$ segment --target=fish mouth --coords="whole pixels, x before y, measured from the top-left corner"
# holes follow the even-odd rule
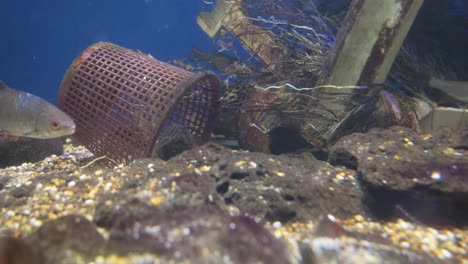
[[[75,133],[76,127],[74,124],[73,126],[67,127],[62,130],[63,131],[63,135],[70,135]]]

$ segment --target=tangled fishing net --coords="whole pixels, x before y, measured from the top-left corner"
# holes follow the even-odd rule
[[[408,48],[403,47],[400,52],[385,84],[371,84],[349,87],[358,91],[357,96],[349,97],[349,93],[326,93],[319,84],[321,76],[327,68],[327,62],[337,33],[350,1],[346,0],[337,1],[287,0],[243,0],[241,5],[244,16],[238,27],[247,29],[234,35],[229,32],[220,33],[213,39],[219,47],[218,54],[226,54],[233,58],[232,63],[215,70],[225,78],[225,90],[220,105],[227,111],[235,111],[245,113],[262,113],[253,117],[254,122],[245,123],[263,133],[268,133],[277,127],[292,127],[300,130],[308,124],[310,120],[322,120],[321,125],[312,128],[316,136],[334,130],[356,113],[376,111],[375,104],[378,99],[375,95],[382,89],[388,89],[401,95],[410,112],[412,107],[411,96],[427,99],[418,88],[424,86],[427,76],[436,72],[440,75],[450,75],[450,67],[438,67],[434,61],[441,62],[436,55],[423,57],[418,56]],[[270,64],[259,59],[258,50],[247,50],[239,44],[240,35],[260,35],[266,32],[272,37],[278,52]],[[331,109],[327,109],[323,104],[325,100],[347,105],[348,113],[338,114]],[[255,27],[243,27],[242,23],[249,23]],[[360,129],[365,130],[367,126],[361,125]],[[196,70],[197,62],[192,61]],[[320,92],[320,99],[316,96]]]

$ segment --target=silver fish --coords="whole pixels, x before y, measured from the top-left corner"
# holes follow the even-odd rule
[[[206,53],[195,47],[193,47],[192,50],[193,55],[197,58],[205,61],[212,66],[217,69],[221,71],[225,70],[230,66],[239,61],[221,52],[218,52]]]
[[[12,89],[0,81],[0,134],[12,137],[25,137],[45,139],[46,138],[53,138],[73,134],[75,130],[75,123],[69,116],[53,105],[41,98],[28,93]]]

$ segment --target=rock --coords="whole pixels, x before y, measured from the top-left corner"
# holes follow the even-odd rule
[[[195,263],[218,263],[222,262],[241,263],[289,263],[285,251],[285,246],[267,231],[263,226],[246,216],[231,216],[219,209],[206,207],[202,208],[193,208],[170,213],[158,214],[143,218],[135,216],[122,219],[117,225],[112,228],[109,239],[109,252],[123,255],[138,252],[147,252],[156,254],[160,257],[162,262],[174,261],[179,262],[189,261]]]
[[[151,215],[156,212],[161,212],[179,210],[187,208],[218,204],[222,207],[222,201],[215,189],[215,183],[208,173],[200,174],[193,172],[184,173],[185,168],[187,167],[185,163],[180,161],[172,161],[166,162],[156,159],[145,159],[135,161],[130,164],[128,168],[128,178],[123,178],[124,183],[119,190],[114,193],[105,195],[98,201],[94,216],[95,222],[102,227],[112,227],[118,219],[127,217]],[[150,192],[152,196],[142,196],[141,193],[147,193]],[[176,171],[178,176],[169,176]]]
[[[442,261],[432,258],[426,254],[405,249],[392,245],[391,240],[387,234],[377,233],[362,233],[349,231],[336,222],[336,219],[332,216],[328,215],[321,218],[314,229],[310,243],[300,243],[299,247],[305,263],[388,263],[442,263]]]
[[[56,219],[46,222],[28,237],[27,241],[39,249],[45,257],[47,263],[68,263],[66,259],[76,259],[79,255],[82,258],[90,260],[99,253],[101,253],[105,245],[105,240],[97,230],[95,225],[84,217],[79,215],[67,215]]]
[[[15,198],[20,198],[32,196],[34,192],[34,190],[33,186],[30,186],[22,185],[20,186],[16,186],[10,193],[11,196]]]
[[[464,149],[452,147],[459,142],[459,135],[443,133],[433,139],[396,128],[387,131],[372,131],[366,134],[354,134],[341,144],[341,148],[357,161],[355,166],[358,171],[317,160],[310,153],[281,155],[268,155],[229,149],[216,144],[207,144],[185,152],[166,161],[158,159],[144,159],[110,168],[89,164],[89,152],[81,146],[65,145],[67,155],[49,157],[43,161],[0,170],[0,183],[4,184],[0,192],[0,234],[19,237],[49,263],[176,263],[184,261],[203,263],[231,262],[236,263],[326,263],[334,261],[353,263],[361,261],[431,263],[466,260],[467,229],[428,227],[411,214],[411,207],[385,192],[387,189],[405,198],[418,193],[420,186],[423,194],[437,187],[447,193],[463,189],[465,183],[458,172],[464,173]],[[404,174],[407,169],[421,171],[417,164],[428,164],[444,171],[442,180],[432,183],[437,174],[427,174],[416,184],[401,177],[397,181],[388,173]],[[401,158],[416,157],[420,152],[427,161],[415,159],[415,166],[394,167]],[[390,211],[390,217],[403,217],[415,222],[399,219],[395,221],[377,213]],[[391,185],[379,184],[379,176],[386,176]],[[460,161],[459,166],[447,167],[448,161]],[[399,207],[399,214],[387,208]],[[397,134],[404,138],[397,145]],[[440,158],[441,163],[433,162],[433,158]],[[426,211],[427,204],[421,203],[421,207]],[[442,181],[451,178],[453,183]],[[373,177],[364,178],[364,173]],[[411,153],[410,149],[421,149]],[[370,208],[370,215],[365,209]]]
[[[13,177],[4,176],[6,177],[0,177],[0,192],[12,178]]]
[[[397,217],[401,217],[431,225],[454,226],[468,226],[468,162],[466,150],[453,148],[458,142],[459,135],[444,131],[432,135],[419,135],[404,127],[394,127],[386,130],[380,129],[373,129],[365,134],[356,133],[341,139],[334,146],[332,152],[345,151],[350,153],[357,158],[361,184],[366,192],[366,202],[372,213],[378,218],[388,220]]]
[[[26,162],[36,162],[42,160],[47,157],[54,154],[57,155],[61,155],[63,152],[63,141],[61,138],[49,139],[38,139],[21,137],[16,141],[5,140],[0,142],[0,168],[11,166],[16,166]]]
[[[336,148],[329,154],[328,161],[331,165],[336,166],[343,166],[350,169],[355,170],[357,169],[358,162],[355,156],[354,156],[343,148]]]
[[[456,149],[459,149],[468,150],[468,131],[461,131],[460,135],[457,141],[454,145],[455,150]]]
[[[23,240],[10,237],[0,237],[0,264],[40,264],[44,263],[42,257],[38,253],[34,251],[30,245],[26,244]]]
[[[315,238],[308,244],[302,245],[301,250],[305,260],[304,263],[317,263],[326,264],[330,263],[363,264],[370,264],[387,263],[391,264],[408,263],[429,263],[434,264],[443,262],[433,258],[407,250],[403,250],[395,247],[384,245],[363,240],[359,240],[348,237],[337,238],[319,237],[320,238]]]
[[[210,170],[208,174],[216,183],[216,191],[224,200],[224,205],[232,206],[262,222],[268,221],[273,222],[303,221],[316,220],[323,214],[330,213],[340,217],[348,217],[358,214],[364,214],[364,209],[361,204],[362,194],[357,182],[354,171],[343,168],[334,167],[325,162],[316,160],[311,154],[271,156],[265,154],[234,151],[215,144],[207,144],[203,146],[187,151],[171,160],[171,162],[190,162],[195,166],[209,166]]]
[[[125,200],[122,196],[115,195],[113,196],[108,196],[96,205],[95,213],[93,218],[97,225],[101,227],[110,228],[116,224],[119,220],[131,217],[140,217],[144,218],[153,215],[160,210],[152,206],[147,204],[140,200],[136,199]]]

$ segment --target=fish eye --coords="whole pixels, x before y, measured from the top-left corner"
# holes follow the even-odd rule
[[[54,130],[59,128],[60,126],[59,122],[53,121],[55,122],[51,122],[50,125],[51,129],[55,129]]]

